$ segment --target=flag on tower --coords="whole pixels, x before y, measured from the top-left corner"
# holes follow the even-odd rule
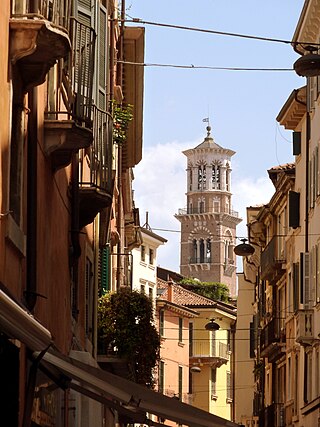
[[[209,117],[205,118],[201,121],[209,123]]]

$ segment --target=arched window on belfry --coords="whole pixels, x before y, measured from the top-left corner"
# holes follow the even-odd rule
[[[212,177],[211,175],[212,187],[214,189],[221,189],[221,166],[220,162],[218,162],[212,164]]]
[[[196,263],[197,261],[197,243],[196,239],[193,239],[192,244],[192,253],[191,255],[192,263]]]
[[[200,242],[200,263],[204,263],[205,261],[205,250],[204,239],[201,239]]]
[[[206,242],[206,256],[207,260],[205,260],[209,263],[211,263],[211,240],[209,237]]]

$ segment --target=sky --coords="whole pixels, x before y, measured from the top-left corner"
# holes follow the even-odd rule
[[[186,206],[186,158],[181,151],[199,145],[206,135],[206,124],[202,119],[209,116],[214,142],[237,153],[232,158],[232,209],[238,212],[243,221],[237,228],[236,237],[246,237],[246,207],[266,203],[271,199],[274,189],[266,171],[272,167],[294,161],[292,153],[292,134],[277,123],[276,117],[292,91],[305,84],[305,79],[296,75],[293,71],[246,71],[187,69],[160,66],[144,68],[144,107],[143,156],[141,161],[133,170],[135,178],[133,183],[135,203],[140,211],[140,224],[144,225],[147,211],[151,229],[169,241],[158,249],[158,265],[179,272],[180,254],[180,223],[173,215]],[[127,0],[126,5],[127,18],[139,18],[146,21],[291,41],[303,6],[304,0],[204,0],[200,2],[187,0]],[[145,25],[145,63],[241,68],[280,68],[291,69],[298,56],[289,44],[227,36],[149,25]],[[242,268],[238,261],[238,272]]]

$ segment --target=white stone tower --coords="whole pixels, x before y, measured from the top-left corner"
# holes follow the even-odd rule
[[[187,158],[187,208],[179,210],[175,217],[181,222],[180,272],[183,276],[196,278],[201,281],[225,283],[229,288],[231,297],[236,294],[236,258],[233,250],[235,245],[236,235],[236,227],[241,221],[237,212],[232,210],[231,175],[231,157],[236,153],[229,149],[224,148],[215,143],[211,135],[211,127],[207,126],[207,135],[202,143],[196,147],[183,152]]]

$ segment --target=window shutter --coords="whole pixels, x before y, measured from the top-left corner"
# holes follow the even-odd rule
[[[308,253],[301,253],[300,256],[300,302],[303,306],[304,309],[307,309],[311,307],[311,297],[310,274],[310,254]]]
[[[293,132],[293,155],[300,155],[301,153],[301,132]]]
[[[320,243],[318,243],[318,245],[316,247],[316,302],[319,303],[320,301]]]
[[[298,228],[300,225],[300,193],[293,191],[289,191],[289,226],[293,228]]]
[[[110,250],[109,246],[103,247],[105,248],[100,249],[99,258],[99,263],[100,293],[101,295],[105,295],[110,289],[109,279],[110,265]]]
[[[293,263],[293,307],[295,312],[298,310],[300,301],[299,284],[299,263]]]
[[[250,322],[250,350],[249,357],[253,359],[254,357],[255,359],[255,351],[254,353],[255,347],[255,333],[254,322]]]
[[[105,7],[100,4],[98,14],[98,24],[99,26],[97,34],[98,34],[98,44],[97,42],[98,50],[97,58],[98,64],[98,72],[97,76],[98,84],[98,100],[97,98],[98,107],[103,110],[106,110],[106,93],[107,71],[107,60],[108,56],[107,49],[108,43],[107,36],[108,32],[107,25],[107,11]]]

